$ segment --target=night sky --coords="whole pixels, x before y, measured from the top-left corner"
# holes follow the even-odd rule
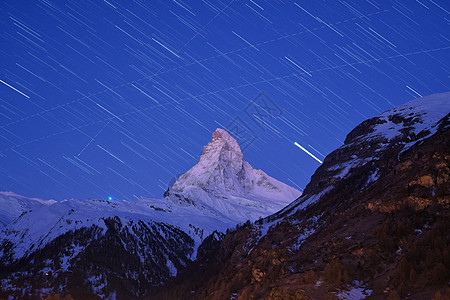
[[[194,166],[216,127],[232,130],[244,150],[244,158],[253,166],[284,182],[302,190],[324,156],[342,144],[347,133],[361,121],[420,96],[450,90],[449,66],[450,56],[450,2],[441,0],[375,1],[265,1],[261,0],[201,1],[138,1],[94,0],[59,1],[1,0],[0,8],[0,189],[32,197],[61,200],[67,198],[108,198],[134,200],[142,196],[159,198],[175,178]]]

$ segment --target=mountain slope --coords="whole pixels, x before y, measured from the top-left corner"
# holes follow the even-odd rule
[[[449,112],[450,93],[442,93],[416,99],[383,113],[376,117],[366,120],[352,130],[347,136],[343,145],[328,155],[312,177],[301,198],[292,203],[282,211],[269,218],[275,218],[283,215],[292,210],[298,210],[318,201],[323,195],[331,191],[336,192],[337,183],[345,189],[347,185],[358,185],[358,189],[363,189],[367,186],[381,177],[392,168],[409,148],[436,133],[439,123]],[[389,164],[378,167],[377,162],[383,160],[389,160]],[[353,176],[357,173],[362,173],[363,177]]]
[[[344,145],[328,155],[312,177],[302,196],[283,210],[255,224],[248,224],[226,235],[222,241],[211,246],[209,253],[190,266],[153,299],[361,299],[366,297],[376,299],[397,299],[408,297],[415,299],[431,299],[437,293],[450,295],[445,289],[450,279],[450,127],[450,93],[443,93],[415,100],[361,123],[348,135]]]
[[[199,247],[204,240],[214,243],[229,228],[248,219],[253,221],[276,211],[299,196],[300,192],[270,177],[262,171],[253,169],[245,160],[236,141],[225,130],[217,129],[213,134],[212,141],[206,146],[198,164],[179,178],[162,199],[143,198],[134,203],[125,201],[83,200],[72,199],[59,202],[28,199],[11,193],[0,193],[0,219],[5,225],[0,234],[0,297],[12,297],[17,299],[30,298],[59,293],[70,293],[78,299],[116,297],[120,299],[139,298],[156,286],[160,286],[192,260],[196,259]]]
[[[52,204],[57,201],[51,200],[45,200],[34,198],[29,198],[18,195],[12,192],[0,192],[0,203],[3,205],[0,205],[0,230],[22,214],[39,207]]]

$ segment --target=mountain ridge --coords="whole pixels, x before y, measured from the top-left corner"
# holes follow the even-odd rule
[[[301,197],[279,212],[267,218],[272,219],[302,202],[302,208],[319,200],[321,196],[333,190],[333,183],[341,180],[353,170],[366,165],[375,163],[384,153],[387,148],[397,148],[399,156],[415,144],[420,142],[436,133],[440,123],[449,112],[448,105],[450,101],[450,92],[446,92],[415,99],[362,122],[347,135],[343,145],[327,155],[322,164],[316,171],[311,180],[305,188]],[[375,169],[367,174],[367,184],[375,181],[381,174]]]

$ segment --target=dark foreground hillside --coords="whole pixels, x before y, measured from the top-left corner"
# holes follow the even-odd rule
[[[450,299],[450,179],[450,149],[449,114],[439,121],[435,135],[427,136],[428,131],[414,136],[408,128],[413,118],[396,120],[394,114],[394,122],[402,123],[405,127],[400,136],[389,141],[381,138],[367,139],[362,138],[372,131],[374,125],[381,123],[380,119],[374,118],[363,123],[350,133],[344,146],[331,153],[313,176],[302,197],[288,208],[256,225],[246,224],[234,231],[228,232],[221,242],[209,245],[197,262],[190,266],[169,285],[150,296],[149,299],[329,299],[344,298],[359,299],[363,297],[370,299]],[[338,165],[351,162],[355,156],[364,161],[342,176],[335,176]],[[301,210],[312,197],[320,198],[317,202]],[[404,147],[412,141],[418,141],[410,147]],[[329,192],[320,193],[328,188]]]

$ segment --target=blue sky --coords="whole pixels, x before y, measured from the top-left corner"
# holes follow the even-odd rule
[[[5,0],[0,6],[0,189],[34,197],[60,199],[69,198],[108,198],[133,200],[142,196],[160,197],[170,182],[195,164],[215,128],[241,128],[237,141],[244,145],[244,158],[255,167],[288,184],[303,189],[324,156],[342,144],[347,133],[360,122],[402,103],[421,96],[450,90],[449,67],[450,55],[449,2],[434,0],[398,1],[266,1],[259,0],[203,1],[13,1]],[[317,160],[295,145],[295,141],[319,160]]]

